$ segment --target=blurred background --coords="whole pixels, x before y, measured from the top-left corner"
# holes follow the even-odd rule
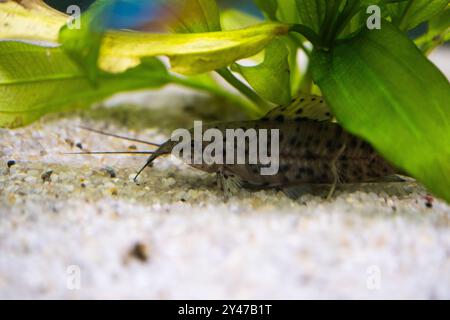
[[[138,1],[133,0],[129,1],[120,1],[114,8],[108,22],[109,27],[114,28],[119,28],[138,29],[143,26],[154,20],[159,20],[164,14],[162,11],[163,6],[169,6],[170,11],[171,11],[180,4],[179,0],[164,0]],[[252,0],[217,0],[222,9],[231,8],[238,8],[247,12],[253,13],[256,15],[260,14],[259,11]],[[67,8],[72,5],[78,5],[82,11],[86,10],[95,0],[81,0],[77,1],[71,0],[46,0],[45,2],[51,6],[63,12],[66,12]]]

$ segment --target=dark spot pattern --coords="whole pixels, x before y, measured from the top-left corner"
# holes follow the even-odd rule
[[[302,167],[300,168],[299,168],[297,173],[296,175],[296,179],[302,179],[304,178],[306,173],[306,169]]]
[[[331,139],[329,139],[326,143],[326,147],[329,151],[333,151],[335,149],[335,145],[333,140]]]
[[[279,115],[274,119],[278,122],[283,123],[285,119],[283,115]]]
[[[304,158],[308,160],[314,159],[315,157],[315,156],[310,150],[306,150],[305,155],[304,153]]]
[[[350,147],[352,148],[356,148],[358,144],[358,139],[356,137],[352,137],[350,141]]]
[[[338,138],[342,135],[343,132],[342,127],[338,126],[337,125],[335,132],[335,137]]]
[[[371,145],[366,142],[363,142],[361,146],[362,149],[367,152],[371,152],[372,150],[372,149]]]
[[[296,137],[292,137],[289,142],[289,143],[291,146],[295,146],[297,142],[297,141]]]
[[[9,160],[7,163],[7,167],[10,168],[16,164],[16,161],[14,160]]]

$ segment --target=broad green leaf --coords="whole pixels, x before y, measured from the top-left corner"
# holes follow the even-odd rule
[[[284,24],[276,23],[265,23],[238,30],[192,34],[149,34],[133,32],[115,32],[107,33],[103,41],[100,64],[103,70],[119,72],[139,64],[140,58],[151,56],[169,56],[173,71],[184,74],[194,74],[206,72],[222,68],[230,65],[234,62],[254,55],[260,51],[276,37],[287,34],[289,26]]]
[[[307,27],[319,35],[320,41],[318,41],[320,46],[330,47],[336,39],[345,38],[350,34],[355,33],[365,27],[368,16],[367,12],[368,6],[376,5],[381,8],[382,16],[388,16],[388,10],[385,10],[385,4],[393,2],[403,2],[407,0],[336,0],[332,1],[318,0],[295,0],[299,18],[298,23]]]
[[[298,49],[298,42],[287,36],[283,36],[278,39],[285,44],[280,48],[283,52],[286,46],[289,52],[288,62],[289,61],[290,76],[291,94],[297,94],[300,81],[300,74],[297,63]],[[259,18],[235,9],[231,9],[223,12],[221,16],[222,26],[224,30],[233,30],[254,25],[261,22]],[[254,63],[260,63],[264,61],[264,51],[262,51],[256,55],[250,58]],[[266,81],[273,82],[270,76]],[[275,70],[276,75],[280,73],[284,74],[284,72],[279,72]],[[275,101],[280,99],[278,97]],[[274,101],[269,98],[268,100]],[[289,83],[285,84],[289,86]]]
[[[446,9],[439,14],[432,18],[428,23],[428,28],[426,33],[418,39],[417,38],[416,43],[421,49],[424,53],[429,54],[437,47],[442,44],[450,40],[450,4]]]
[[[236,9],[229,9],[222,12],[221,17],[221,23],[223,31],[235,30],[240,29],[261,23],[263,21],[259,17],[246,13]]]
[[[275,21],[277,20],[277,16],[276,18],[278,7],[278,0],[254,0],[255,4],[261,9],[270,20]]]
[[[450,84],[444,75],[428,60],[421,53],[410,39],[387,21],[382,21],[382,30],[364,30],[358,35],[337,45],[330,52],[316,51],[313,56],[313,76],[334,112],[339,122],[349,131],[367,140],[391,162],[423,183],[440,197],[450,202]]]
[[[278,9],[277,13],[278,21],[280,21],[288,23],[299,23],[300,19],[299,16],[299,12],[297,9],[296,0],[279,0],[278,3]]]
[[[213,70],[228,66],[238,60],[252,56],[259,52],[276,37],[287,34],[289,29],[289,25],[278,23],[265,23],[238,30],[222,32],[212,32],[193,34],[156,34],[128,31],[107,31],[104,36],[100,50],[99,65],[103,71],[118,73],[137,66],[142,58],[158,56],[169,56],[174,71],[187,74],[195,74]],[[70,32],[62,36],[70,38],[64,43],[73,56],[77,56],[77,63],[89,64],[96,59],[89,58],[85,61],[85,57],[95,56],[95,49],[95,45],[89,46],[91,40],[83,35],[88,29],[83,29],[86,31]],[[27,11],[20,13],[11,13],[13,18],[23,13],[26,19],[11,19],[12,29],[19,27],[23,24],[34,24],[37,30],[43,30],[38,26],[46,24],[46,17],[40,16],[35,19]],[[34,40],[48,40],[54,41],[58,39],[43,33],[33,34]],[[22,37],[4,32],[4,39],[18,38],[22,40]],[[0,14],[6,8],[0,2]],[[25,40],[31,34],[30,33],[24,35]],[[88,66],[87,70],[92,72],[93,68]]]
[[[55,42],[58,37],[59,30],[68,20],[67,16],[49,7],[40,0],[16,1],[8,0],[4,0],[0,2],[0,39],[10,39],[35,40]]]
[[[117,11],[120,6],[131,7],[138,4],[139,0],[96,0],[81,17],[81,29],[77,30],[66,27],[61,31],[59,39],[67,53],[84,69],[91,80],[95,80],[98,70],[97,66],[99,58],[101,45],[104,34],[112,23]],[[158,0],[154,5],[158,7],[156,10],[160,11],[162,15],[166,16],[167,24],[167,28],[179,33],[194,33],[203,32],[220,31],[220,19],[218,7],[215,0],[178,0],[162,1]]]
[[[333,42],[350,24],[353,17],[365,7],[365,0],[337,0],[333,1],[317,0],[295,0],[296,8],[298,12],[300,24],[307,27],[319,36],[319,41],[316,40],[309,37],[309,40],[313,42],[313,44],[323,46],[330,46]],[[372,1],[377,4],[377,0]]]
[[[450,4],[448,4],[447,7],[429,21],[429,25],[428,28],[430,30],[434,33],[441,33],[439,32],[447,31],[450,27]]]
[[[88,105],[121,91],[160,87],[170,81],[170,77],[161,62],[155,59],[148,60],[138,67],[118,75],[103,73],[99,74],[99,81],[97,86],[93,86],[80,69],[60,48],[46,48],[18,42],[0,42],[0,127],[7,127],[12,128],[25,125],[50,112],[61,111]]]
[[[288,57],[289,52],[283,40],[276,39],[265,48],[265,56],[264,60],[261,64],[254,66],[243,66],[238,64],[234,64],[232,69],[242,74],[247,81],[260,96],[276,104],[286,104],[291,100],[290,91],[290,69]]]
[[[265,14],[270,20],[275,21],[279,21],[287,23],[300,23],[299,11],[297,7],[296,0],[253,0],[257,5]]]
[[[381,18],[388,19],[390,11],[388,8],[393,2],[398,3],[405,2],[409,0],[359,0],[360,2],[359,6],[355,6],[353,12],[352,17],[344,28],[346,29],[341,33],[340,38],[349,37],[347,36],[359,32],[362,28],[366,28],[368,19],[371,14],[367,13],[367,9],[371,6],[375,5],[380,8]]]
[[[299,22],[309,27],[318,34],[325,18],[327,7],[327,1],[323,0],[296,0],[297,10],[300,18]],[[337,11],[335,14],[338,15]]]
[[[447,6],[449,2],[448,0],[410,0],[404,3],[391,4],[388,7],[390,11],[393,23],[397,26],[402,30],[406,31],[412,29],[422,23],[428,20],[437,14]]]
[[[221,30],[219,9],[216,0],[168,0],[170,6],[181,8],[175,16],[176,18],[174,25],[170,28],[176,33],[195,33],[219,31]]]
[[[119,1],[115,0],[96,0],[89,8],[86,12],[81,15],[80,29],[72,29],[66,26],[61,30],[59,37],[59,41],[68,55],[84,70],[89,79],[95,81],[98,75],[98,70],[97,65],[103,34],[107,27],[113,15],[114,9],[114,5]]]

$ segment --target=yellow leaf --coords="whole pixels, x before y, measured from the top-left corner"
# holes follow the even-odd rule
[[[39,0],[27,0],[15,1],[8,0],[4,1],[0,1],[0,39],[32,40],[43,41],[57,42],[59,31],[62,26],[68,21],[68,16],[60,12],[49,7],[43,2]]]
[[[252,56],[260,51],[277,36],[285,34],[289,31],[289,25],[274,23],[266,23],[238,30],[219,32],[214,32],[190,34],[149,34],[134,32],[111,32],[106,34],[102,45],[100,66],[105,70],[112,72],[119,72],[139,64],[140,58],[148,56],[166,56],[170,58],[172,70],[184,74],[193,74],[205,72],[221,68],[229,65],[238,60]]]
[[[173,71],[184,74],[196,74],[206,72],[228,66],[238,60],[252,56],[259,52],[277,36],[287,34],[290,25],[278,23],[264,23],[237,30],[220,32],[210,32],[190,34],[157,34],[128,31],[109,31],[105,32],[100,51],[99,65],[102,70],[114,73],[119,73],[138,65],[143,57],[166,56],[170,58]],[[59,29],[66,23],[68,16],[52,9],[39,0],[14,1],[0,2],[0,16],[2,23],[8,27],[0,29],[0,39],[35,40],[57,42]]]

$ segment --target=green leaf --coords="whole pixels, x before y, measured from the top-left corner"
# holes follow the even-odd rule
[[[325,18],[327,7],[327,1],[323,0],[296,0],[297,9],[300,17],[299,23],[301,23],[307,26],[317,33],[319,33],[323,22]]]
[[[387,3],[398,2],[403,2],[408,0],[336,0],[332,1],[318,0],[295,0],[297,5],[297,9],[299,17],[299,24],[309,28],[315,33],[319,35],[319,41],[315,37],[311,37],[311,32],[302,34],[314,44],[325,47],[331,46],[336,39],[344,38],[351,34],[356,33],[366,26],[367,18],[368,20],[367,8],[372,5],[376,5],[380,7],[383,18],[388,15],[388,10],[384,8]]]
[[[289,26],[284,24],[276,23],[265,23],[238,30],[191,34],[149,34],[134,32],[115,32],[107,33],[103,41],[100,64],[103,70],[118,72],[122,71],[130,67],[138,65],[141,58],[151,56],[169,56],[173,71],[184,74],[196,74],[219,69],[230,65],[236,61],[252,56],[259,52],[276,37],[287,34]]]
[[[302,75],[300,71],[299,64],[298,64],[300,60],[298,44],[303,40],[299,39],[296,39],[296,37],[292,37],[284,36],[279,39],[283,40],[288,49],[289,53],[288,61],[289,61],[290,78],[291,92],[291,96],[296,96],[299,92],[302,80]],[[307,67],[304,68],[307,69]]]
[[[339,122],[349,131],[367,140],[390,161],[426,185],[429,189],[450,202],[450,84],[444,75],[428,60],[421,53],[410,39],[387,21],[382,21],[382,30],[364,30],[357,36],[339,44],[329,52],[316,51],[313,56],[313,77],[333,110]]]
[[[240,29],[252,26],[263,22],[260,18],[250,14],[241,11],[236,9],[229,9],[222,12],[221,17],[221,23],[223,30],[227,31]]]
[[[410,30],[422,23],[428,20],[437,14],[447,6],[449,2],[448,0],[410,0],[404,3],[393,4],[389,6],[393,23],[401,29],[406,31]]]
[[[102,39],[98,63],[103,71],[118,73],[137,66],[144,57],[169,56],[174,71],[187,74],[196,74],[214,70],[229,66],[238,60],[252,56],[259,52],[276,37],[287,34],[289,30],[289,25],[278,23],[265,23],[238,30],[189,34],[156,34],[127,31],[107,31]],[[92,81],[96,76],[96,71],[93,65],[97,55],[98,36],[97,29],[88,27],[89,17],[94,18],[95,14],[91,13],[91,16],[85,15],[88,25],[82,24],[82,30],[63,30],[61,37],[64,41],[64,47],[79,65],[83,65],[86,73]],[[31,24],[38,30],[45,30],[42,26],[46,24],[49,7],[43,9],[46,13],[33,19],[32,12],[25,11],[16,12],[4,11],[7,7],[0,1],[0,15],[12,14],[11,27],[8,32],[16,27],[22,27]],[[23,38],[19,35],[5,32],[4,39],[27,39],[32,34],[34,40],[46,40],[57,41],[54,37],[41,32],[35,34],[25,33]],[[24,14],[25,19],[15,19]],[[90,29],[94,33],[91,38]]]
[[[403,1],[405,3],[409,0],[349,0],[346,7],[342,12],[342,16],[339,22],[339,29],[337,35],[339,40],[340,39],[346,38],[357,33],[362,29],[367,27],[367,22],[370,14],[366,12],[368,8],[375,5],[380,8],[381,18],[389,20],[393,8],[398,8]],[[394,7],[391,5],[395,3]]]
[[[81,29],[77,30],[66,27],[61,30],[59,40],[63,45],[64,50],[84,69],[91,80],[95,80],[98,72],[97,66],[103,37],[111,21],[115,14],[116,6],[122,3],[127,3],[132,4],[138,0],[96,0],[81,17]],[[172,0],[165,4],[162,4],[160,10],[164,10],[167,14],[168,23],[167,28],[178,33],[195,33],[216,31],[220,31],[220,18],[218,6],[215,0]]]
[[[244,77],[257,93],[264,98],[276,104],[286,104],[291,100],[290,91],[290,67],[288,58],[289,52],[283,40],[276,39],[266,47],[264,60],[261,64],[251,67],[234,64],[232,69],[242,74]]]
[[[445,31],[447,31],[450,27],[450,3],[446,8],[437,15],[430,20],[428,29],[434,32],[435,33],[439,33]]]
[[[0,127],[7,127],[12,128],[25,125],[50,112],[69,110],[77,107],[86,106],[118,92],[146,88],[154,88],[162,86],[171,80],[163,64],[157,59],[148,59],[139,67],[118,75],[107,74],[103,72],[99,74],[99,81],[97,86],[93,86],[80,69],[60,48],[46,48],[18,42],[0,42],[0,104]]]
[[[278,3],[278,9],[277,13],[278,21],[280,21],[288,23],[300,23],[299,13],[297,10],[296,0],[279,0]]]
[[[437,47],[445,42],[450,41],[450,4],[446,9],[439,14],[432,18],[428,23],[428,28],[426,33],[418,39],[417,38],[416,43],[421,49],[423,53],[429,54]]]
[[[297,10],[299,14],[299,20],[300,24],[308,28],[318,35],[318,37],[312,37],[307,34],[304,34],[314,45],[327,47],[331,45],[335,40],[350,24],[353,17],[365,7],[365,0],[337,0],[333,1],[317,0],[295,0],[297,6]],[[372,1],[377,4],[377,0]]]
[[[254,1],[259,8],[263,11],[270,20],[275,21],[277,20],[276,13],[277,15],[278,5],[278,0],[254,0]]]
[[[95,81],[99,73],[97,66],[101,44],[101,40],[104,32],[113,12],[112,10],[113,6],[117,1],[103,0],[96,0],[89,8],[86,12],[81,15],[80,29],[70,29],[68,25],[62,28],[59,37],[59,41],[68,55],[83,69],[90,80]]]
[[[174,7],[181,8],[179,12],[175,16],[176,19],[174,24],[171,28],[174,33],[191,33],[212,32],[221,30],[220,15],[216,0],[171,0],[169,5]]]

